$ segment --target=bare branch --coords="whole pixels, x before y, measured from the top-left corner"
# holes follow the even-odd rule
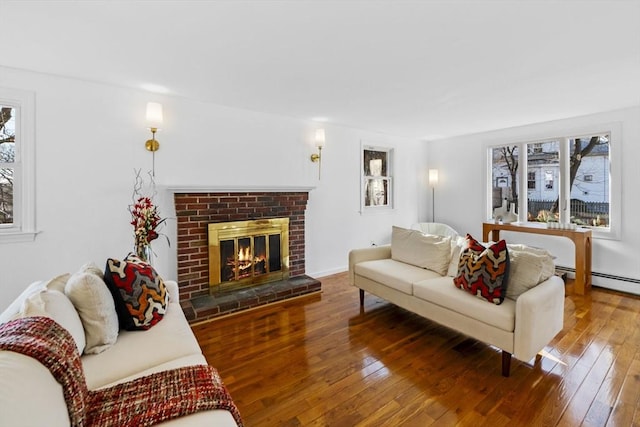
[[[13,108],[11,107],[4,107],[0,108],[0,131],[1,133],[4,129],[7,122],[8,123],[12,116],[12,112]]]

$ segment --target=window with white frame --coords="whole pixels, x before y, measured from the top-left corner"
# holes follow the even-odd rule
[[[519,215],[520,220],[543,222],[562,221],[593,229],[594,237],[615,238],[619,237],[620,213],[620,170],[611,166],[619,164],[620,154],[615,139],[620,136],[619,124],[611,124],[607,130],[572,134],[539,141],[490,147],[489,151],[490,167],[489,214],[506,199],[510,203],[516,203],[520,210],[526,209],[526,215]],[[514,184],[506,188],[495,186],[497,176],[512,175]],[[535,185],[535,177],[540,177],[541,185]],[[526,200],[520,200],[520,194],[526,194]],[[522,181],[526,187],[520,188]]]
[[[6,226],[14,223],[14,191],[15,161],[15,132],[16,110],[13,106],[0,104],[0,225]]]
[[[19,90],[0,88],[0,243],[16,241],[32,240],[35,235],[34,194],[34,111],[34,98],[32,93]]]
[[[361,155],[362,162],[361,171],[362,175],[361,194],[361,213],[379,210],[393,209],[393,185],[392,176],[393,148],[371,146],[362,144]]]
[[[508,207],[512,203],[518,206],[517,202],[519,193],[518,163],[519,153],[519,149],[517,145],[503,145],[505,146],[493,147],[490,150],[491,175],[493,184],[490,194],[490,212],[492,213],[494,209],[502,206],[505,199]],[[535,187],[535,176],[533,184]]]

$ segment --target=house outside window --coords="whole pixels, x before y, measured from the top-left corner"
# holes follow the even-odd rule
[[[554,171],[552,170],[546,170],[544,174],[545,178],[545,189],[549,190],[553,190],[554,188]]]
[[[495,147],[490,149],[491,167],[491,178],[493,184],[491,188],[491,204],[490,209],[492,213],[494,209],[503,206],[504,200],[507,200],[508,206],[512,203],[518,205],[517,201],[519,192],[518,163],[518,146],[512,145]]]
[[[543,153],[543,144],[539,143],[534,143],[536,144],[529,144],[528,150],[529,154],[538,154]]]
[[[620,154],[611,149],[612,141],[615,145],[615,136],[621,135],[619,125],[609,125],[610,130],[579,135],[570,135],[529,143],[519,143],[489,148],[491,174],[510,172],[515,174],[516,178],[520,176],[526,177],[527,187],[521,189],[518,181],[513,189],[506,192],[492,185],[489,195],[488,214],[491,215],[493,208],[499,206],[499,197],[508,199],[510,203],[517,202],[522,210],[523,203],[519,203],[518,194],[528,194],[525,204],[527,221],[559,221],[561,200],[567,200],[567,220],[579,226],[593,228],[595,237],[617,238],[619,234],[620,212],[620,175],[611,173],[611,165],[619,161]],[[526,153],[526,162],[521,163],[520,151]],[[540,177],[542,186],[536,186],[536,177]],[[493,176],[491,183],[495,183]]]

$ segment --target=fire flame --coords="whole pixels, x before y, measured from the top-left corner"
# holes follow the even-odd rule
[[[251,254],[250,247],[245,247],[243,248],[239,248],[238,255],[238,261],[251,261]]]

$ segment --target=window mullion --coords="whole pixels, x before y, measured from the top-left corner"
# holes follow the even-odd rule
[[[527,213],[528,211],[528,178],[527,174],[528,170],[527,165],[528,160],[527,145],[526,143],[521,143],[518,147],[519,154],[518,167],[518,175],[519,179],[518,188],[518,222],[528,222],[528,217]]]
[[[569,224],[571,215],[570,208],[570,196],[571,192],[569,176],[570,174],[569,168],[570,168],[569,161],[570,157],[569,146],[569,142],[570,138],[565,137],[560,139],[559,150],[559,164],[560,168],[559,187],[559,204],[558,208],[559,212],[559,222],[562,224]]]

